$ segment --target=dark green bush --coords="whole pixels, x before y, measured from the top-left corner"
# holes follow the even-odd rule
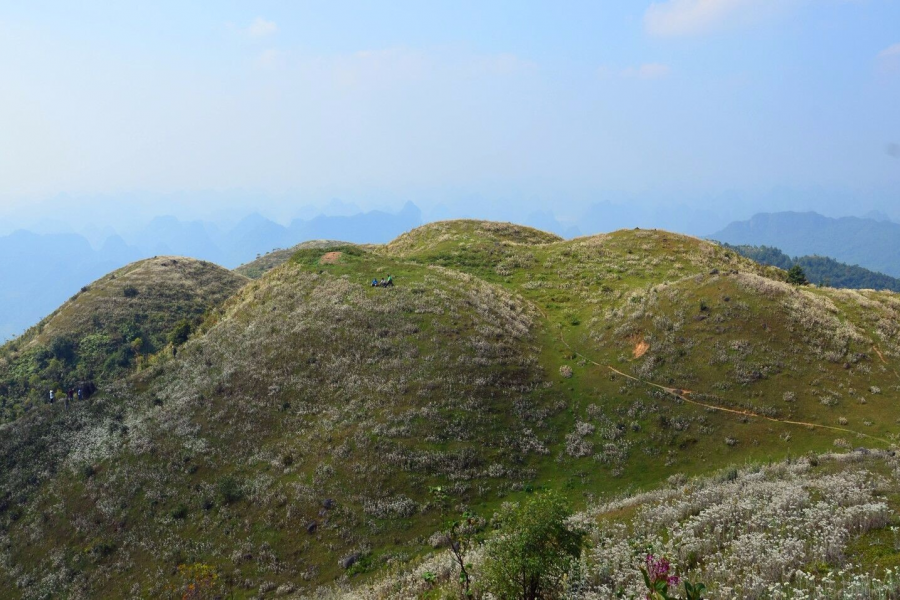
[[[187,342],[193,329],[191,322],[185,319],[183,319],[177,323],[168,336],[169,342],[175,346],[180,346]]]
[[[219,480],[217,487],[219,495],[225,504],[231,504],[243,499],[243,491],[238,481],[233,476],[227,475]]]
[[[74,340],[67,336],[60,336],[53,339],[50,343],[49,349],[53,356],[64,363],[71,364],[75,358],[75,350],[76,346]]]
[[[82,475],[84,479],[90,479],[96,474],[96,470],[94,466],[90,464],[87,464],[82,467]]]

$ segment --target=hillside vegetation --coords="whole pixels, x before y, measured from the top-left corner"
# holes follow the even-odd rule
[[[290,248],[273,250],[262,255],[253,260],[234,269],[234,273],[253,279],[258,279],[267,272],[289,261],[296,252],[305,249],[325,248],[344,245],[343,242],[331,240],[310,240],[296,245]]]
[[[248,280],[211,263],[180,257],[157,257],[128,265],[86,286],[70,300],[19,338],[0,347],[0,422],[15,418],[48,400],[52,388],[60,399],[66,390],[89,383],[100,384],[129,372],[141,359],[156,352],[169,343],[168,336],[179,322],[198,323],[206,311],[224,301]]]
[[[775,266],[787,270],[796,265],[800,266],[811,283],[830,287],[850,289],[870,289],[900,291],[900,280],[895,278],[854,265],[848,265],[824,256],[803,256],[795,258],[790,257],[777,248],[766,246],[735,245],[723,244],[729,249],[762,264]]]
[[[636,547],[648,540],[710,583],[722,599],[734,585],[723,569],[742,543],[737,537],[716,537],[705,520],[673,538],[673,527],[697,513],[676,503],[713,507],[744,494],[759,524],[788,516],[766,510],[768,487],[748,485],[761,477],[789,483],[799,496],[784,506],[829,511],[816,503],[838,485],[821,481],[825,470],[794,467],[796,457],[865,447],[888,452],[898,443],[900,298],[891,293],[791,286],[780,269],[760,265],[714,243],[661,231],[631,230],[567,241],[530,228],[498,223],[459,221],[426,225],[384,246],[306,247],[240,290],[206,318],[176,356],[161,352],[137,374],[105,385],[99,395],[67,412],[47,406],[5,426],[1,440],[0,585],[12,597],[180,597],[192,582],[238,598],[300,596],[334,583],[380,598],[452,593],[449,568],[425,578],[418,566],[444,560],[440,532],[448,516],[470,511],[487,522],[504,504],[553,489],[582,511],[596,551],[585,552],[585,598],[603,598],[612,585],[634,591]],[[882,453],[884,484],[866,487],[841,507],[883,502],[886,507],[864,512],[866,527],[849,526],[840,511],[828,527],[845,528],[838,552],[820,552],[819,537],[784,560],[815,578],[836,569],[882,577],[900,560],[897,547],[879,541],[883,559],[852,568],[870,552],[862,537],[891,540],[889,526],[897,523],[896,470],[889,455]],[[771,571],[753,586],[790,584],[788,571]],[[683,490],[689,477],[736,472]],[[390,275],[396,287],[372,288],[370,282]],[[611,505],[612,500],[640,492],[633,504]],[[784,467],[734,469],[788,460]],[[606,555],[603,539],[620,546]],[[649,516],[670,509],[669,520]]]
[[[705,598],[712,600],[829,598],[852,599],[890,599],[900,594],[900,535],[896,517],[900,504],[900,462],[890,454],[858,452],[805,457],[798,460],[729,469],[708,477],[688,480],[675,476],[654,492],[623,496],[589,505],[570,519],[570,526],[586,533],[586,546],[570,575],[565,597],[572,600],[645,599],[648,591],[638,566],[644,564],[648,552],[670,557],[673,569],[683,577],[706,582]],[[322,600],[403,599],[457,597],[458,566],[446,550],[414,562],[374,583],[350,590],[335,588],[321,595]],[[488,562],[483,545],[466,552],[472,581],[483,582]],[[863,569],[833,567],[849,563],[848,559],[862,562]]]

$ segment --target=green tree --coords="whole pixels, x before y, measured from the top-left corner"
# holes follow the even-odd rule
[[[518,505],[505,508],[501,515],[501,528],[486,545],[484,573],[488,590],[500,600],[550,600],[562,597],[566,576],[580,555],[584,533],[570,526],[567,522],[572,513],[565,501],[555,493],[543,493],[535,496]]]
[[[807,285],[808,281],[803,268],[798,264],[796,264],[788,270],[788,282],[794,285]]]
[[[177,323],[173,329],[169,334],[169,342],[175,346],[180,346],[186,343],[192,331],[192,326],[189,320],[183,319]]]
[[[55,358],[67,364],[71,364],[76,359],[75,352],[76,348],[74,340],[68,336],[60,336],[52,339],[49,348]]]

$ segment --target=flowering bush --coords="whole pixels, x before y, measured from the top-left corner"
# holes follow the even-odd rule
[[[672,573],[669,561],[663,557],[657,557],[648,553],[645,558],[644,565],[640,569],[648,591],[647,600],[676,600],[674,593],[670,588],[677,588],[682,579]],[[695,584],[685,581],[685,600],[701,600],[706,586],[701,583]]]

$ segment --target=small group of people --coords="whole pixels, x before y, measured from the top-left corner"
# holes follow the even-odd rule
[[[394,285],[392,275],[389,274],[385,280],[383,277],[380,281],[376,278],[372,280],[371,287],[393,287]]]
[[[86,386],[80,386],[76,388],[70,388],[65,392],[64,403],[65,408],[68,409],[70,404],[76,397],[79,401],[84,399],[87,393]],[[54,389],[50,389],[49,394],[49,403],[54,405],[56,398],[56,393]]]

